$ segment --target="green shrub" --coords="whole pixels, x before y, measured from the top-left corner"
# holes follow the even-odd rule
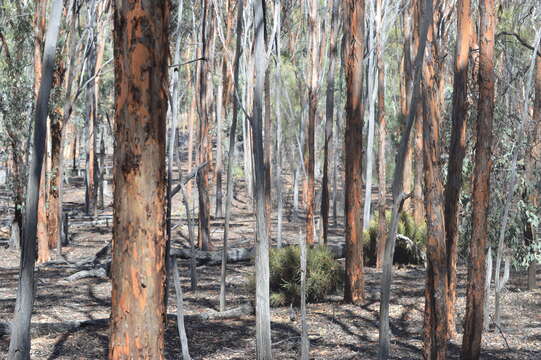
[[[402,211],[398,225],[397,234],[405,236],[413,241],[413,248],[407,244],[400,241],[396,242],[394,261],[395,263],[410,264],[420,264],[423,260],[423,254],[426,243],[426,223],[417,224],[412,215]],[[378,234],[378,217],[377,215],[372,218],[368,229],[364,234],[364,238],[363,247],[365,264],[370,265],[375,265],[376,261],[377,242]],[[391,211],[386,211],[386,228],[390,230],[391,215]]]
[[[291,304],[298,305],[300,302],[300,250],[299,246],[288,246],[281,248],[272,248],[270,251],[270,298],[271,306],[285,306]],[[310,303],[321,301],[329,294],[335,291],[342,281],[343,277],[343,272],[338,261],[334,259],[333,255],[325,246],[317,246],[308,249],[307,264],[306,293],[306,300]],[[249,283],[250,290],[255,290],[255,280],[252,276]]]

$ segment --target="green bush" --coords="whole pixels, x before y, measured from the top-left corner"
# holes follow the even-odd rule
[[[298,305],[300,302],[300,250],[299,246],[288,246],[281,248],[271,248],[270,253],[270,298],[271,306],[285,306],[291,304]],[[335,291],[342,281],[343,277],[343,272],[338,261],[334,259],[333,255],[325,246],[317,246],[308,249],[307,264],[306,293],[306,301],[310,303],[322,301],[325,296]],[[255,279],[251,277],[249,286],[251,290],[255,290]]]
[[[411,264],[420,264],[423,260],[423,254],[426,243],[426,223],[417,224],[412,215],[402,211],[398,225],[397,234],[402,235],[412,240],[413,244],[413,248],[407,244],[397,240],[395,250],[394,263]],[[370,265],[375,265],[376,261],[377,242],[378,234],[378,217],[376,214],[371,221],[368,229],[364,233],[364,240],[363,247],[365,264]],[[391,211],[386,211],[386,228],[390,230],[391,216]]]

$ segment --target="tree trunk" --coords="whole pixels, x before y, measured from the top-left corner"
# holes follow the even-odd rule
[[[134,2],[124,0],[115,2],[114,17],[115,72],[118,85],[115,89],[115,108],[116,118],[114,170],[115,183],[113,240],[111,272],[112,276],[111,334],[109,348],[109,359],[146,358],[163,359],[166,310],[164,304],[164,293],[166,278],[165,253],[166,244],[165,223],[165,142],[168,78],[168,40],[169,18],[168,1],[156,1],[149,8],[140,0]]]
[[[226,303],[226,284],[227,260],[227,254],[229,230],[233,195],[233,178],[232,169],[235,156],[236,142],[236,132],[239,108],[239,104],[234,94],[232,97],[233,106],[232,119],[229,135],[229,145],[228,160],[226,174],[227,179],[226,192],[226,202],[222,257],[220,284],[220,311],[225,311]],[[241,38],[243,31],[243,19],[244,5],[243,0],[237,2],[238,11],[236,31],[237,36],[234,65],[233,93],[238,93],[239,87],[239,81],[240,59],[242,49],[241,46]]]
[[[423,69],[423,153],[424,175],[424,194],[427,229],[427,262],[425,296],[424,327],[424,340],[423,355],[424,359],[445,360],[447,356],[447,303],[448,291],[447,260],[445,236],[443,192],[443,181],[441,177],[439,134],[441,109],[438,99],[437,76],[435,71],[437,59],[436,54],[436,36],[433,31],[433,26],[430,26],[427,36],[427,44]]]
[[[277,228],[276,230],[277,246],[282,247],[283,242],[282,238],[283,220],[282,168],[282,131],[281,100],[281,40],[281,19],[278,15],[276,27],[277,28],[275,40],[276,48],[275,92],[276,133],[276,185],[277,211]],[[279,12],[281,9],[281,0],[278,0],[274,5],[280,7]]]
[[[391,217],[391,225],[386,239],[383,266],[383,272],[381,282],[381,288],[379,335],[379,344],[378,359],[383,360],[389,358],[390,338],[389,315],[389,307],[392,277],[392,267],[399,216],[406,198],[412,195],[404,193],[404,172],[409,144],[410,135],[414,122],[419,122],[420,120],[417,116],[417,105],[420,101],[420,83],[427,36],[429,26],[432,26],[433,18],[433,7],[432,0],[423,0],[422,17],[419,17],[419,40],[413,68],[414,72],[411,97],[408,116],[404,130],[401,138],[399,150],[397,155],[393,178],[392,192],[393,198],[393,205]]]
[[[387,231],[386,226],[386,203],[387,199],[386,190],[386,176],[385,145],[386,135],[385,102],[385,66],[383,58],[383,51],[384,45],[382,42],[382,36],[380,31],[376,32],[376,50],[378,81],[378,101],[377,99],[378,109],[377,113],[379,126],[378,143],[378,183],[379,193],[378,216],[378,233],[376,263],[376,268],[381,269],[383,262],[386,235]],[[378,14],[382,15],[382,0],[377,0]],[[380,29],[382,20],[380,17]]]
[[[49,245],[47,230],[47,175],[46,156],[42,167],[39,193],[37,227],[38,255],[38,263],[46,262],[50,260]],[[34,20],[35,35],[34,44],[34,95],[37,100],[42,74],[42,59],[43,45],[46,24],[48,0],[36,1]],[[45,141],[45,150],[48,147],[47,140]],[[47,120],[46,128],[50,126]],[[45,139],[49,136],[45,135]]]
[[[304,129],[305,136],[304,143],[304,161],[305,177],[303,191],[304,201],[306,209],[306,240],[309,245],[314,244],[314,203],[315,181],[314,167],[315,161],[315,121],[317,109],[317,78],[318,50],[316,34],[318,4],[316,0],[308,0],[308,29],[309,43],[308,50],[310,54],[308,74],[308,101],[309,105],[308,116],[308,120]]]
[[[307,242],[299,236],[300,256],[300,293],[301,301],[300,305],[301,309],[301,353],[300,360],[309,360],[309,350],[310,344],[308,336],[308,327],[306,309],[306,287],[307,265]]]
[[[472,220],[472,238],[470,244],[470,260],[468,270],[468,276],[466,310],[462,348],[462,359],[478,359],[480,354],[483,320],[483,312],[485,277],[485,257],[488,232],[487,225],[490,185],[492,133],[492,128],[494,105],[494,58],[495,5],[494,0],[480,0],[479,5],[480,20],[479,37],[479,93],[477,127],[477,137],[474,172]]]
[[[457,246],[459,235],[459,200],[462,183],[462,170],[466,149],[466,129],[468,113],[467,92],[469,49],[472,35],[471,12],[471,0],[459,0],[457,7],[458,18],[457,23],[457,37],[454,72],[452,119],[451,142],[449,152],[449,161],[445,191],[445,220],[448,278],[448,331],[451,338],[456,337],[455,309],[457,278]]]
[[[55,55],[63,4],[62,0],[55,0],[52,6],[44,46],[42,69],[43,70],[36,102],[35,123],[32,147],[33,156],[31,160],[27,185],[25,214],[22,249],[20,261],[20,270],[17,297],[12,324],[8,358],[14,360],[25,360],[30,359],[30,325],[35,292],[34,271],[36,256],[36,242],[39,192],[40,184],[40,178],[45,150],[45,137],[49,98],[52,82]]]
[[[265,215],[265,181],[264,154],[262,133],[263,113],[263,92],[267,61],[265,57],[263,29],[263,0],[256,0],[253,5],[254,13],[254,55],[255,81],[252,124],[253,133],[255,180],[256,234],[256,257],[255,261],[256,279],[256,344],[257,360],[264,360],[272,359],[271,342],[269,288],[269,241],[267,235],[267,231]]]
[[[199,85],[199,121],[199,163],[204,163],[209,161],[209,154],[211,150],[211,146],[209,137],[210,111],[208,104],[209,70],[209,60],[205,60],[200,64]],[[209,222],[210,208],[208,189],[208,167],[204,167],[199,173],[197,179],[199,203],[199,218],[198,247],[203,250],[208,250],[210,237],[210,226]],[[211,34],[211,27],[212,20],[209,21],[209,4],[208,0],[203,0],[202,3],[203,10],[201,32],[202,49],[201,54],[204,59],[207,55],[208,47]]]
[[[329,52],[328,58],[329,64],[327,75],[326,106],[325,138],[324,145],[324,160],[323,167],[322,190],[321,211],[323,230],[323,240],[326,245],[328,240],[329,216],[329,160],[332,155],[329,150],[333,138],[335,90],[335,76],[336,60],[338,49],[336,42],[336,38],[338,30],[339,12],[340,1],[336,0],[331,0],[330,5],[332,10],[330,35]]]
[[[347,89],[346,108],[345,155],[345,212],[346,264],[344,302],[360,304],[364,299],[363,253],[362,236],[362,153],[362,135],[364,111],[362,100],[363,69],[362,64],[364,49],[364,1],[347,0],[344,4],[345,26],[345,69]]]

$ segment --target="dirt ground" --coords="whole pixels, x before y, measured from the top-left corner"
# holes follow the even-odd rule
[[[32,322],[42,324],[32,340],[31,359],[107,359],[108,331],[106,324],[82,326],[68,331],[59,331],[56,325],[65,321],[104,319],[109,317],[111,284],[108,279],[89,278],[71,282],[65,279],[78,270],[69,264],[38,264],[36,271],[37,291]],[[331,296],[323,303],[308,305],[310,353],[312,359],[377,359],[380,272],[366,267],[366,302],[361,306],[342,304],[340,292]],[[541,359],[541,291],[525,291],[522,278],[517,278],[506,290],[503,299],[502,330],[492,329],[483,336],[482,359]],[[395,269],[390,312],[391,316],[391,353],[393,359],[421,359],[422,339],[421,331],[424,302],[424,268],[411,268]],[[194,359],[255,359],[255,316],[245,316],[237,319],[204,321],[191,319],[186,322],[190,353]],[[111,239],[111,208],[98,212],[98,222],[81,218],[83,193],[80,189],[68,186],[63,204],[74,219],[70,224],[70,245],[63,248],[64,256],[72,263],[93,255]],[[6,226],[9,218],[4,195],[0,216],[0,322],[11,321],[15,303],[19,260],[18,251],[7,249],[7,235]],[[187,315],[218,310],[220,266],[198,266],[199,286],[196,292],[190,292],[187,262],[181,261],[181,276]],[[300,317],[291,320],[289,308],[273,308],[272,313],[272,346],[275,359],[297,359],[300,342]],[[246,286],[249,277],[254,271],[253,265],[247,262],[228,265],[227,306],[232,308],[253,299]],[[235,197],[232,225],[232,247],[250,246],[253,238],[254,219],[249,213],[248,199]],[[174,317],[170,315],[166,338],[166,359],[180,359],[180,346]],[[465,304],[465,269],[462,265],[459,269],[459,282],[457,310],[457,324],[462,324]],[[285,215],[284,238],[292,243],[297,241],[298,229],[302,224]],[[213,246],[219,250],[223,232],[221,219],[214,219],[212,231]],[[175,246],[186,245],[187,228],[181,224],[173,230]],[[451,341],[449,348],[449,359],[459,359],[462,330],[460,326],[458,338]],[[341,241],[343,224],[339,223],[330,230],[334,241]],[[0,337],[0,354],[5,357],[9,342],[8,337]],[[173,290],[171,290],[168,314],[174,314],[176,310]],[[181,213],[179,198],[176,212]]]

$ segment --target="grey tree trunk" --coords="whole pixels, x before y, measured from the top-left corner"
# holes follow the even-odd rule
[[[391,221],[391,227],[388,233],[385,249],[381,287],[380,312],[379,335],[379,343],[378,360],[385,360],[389,358],[390,340],[389,313],[389,306],[392,276],[392,267],[398,220],[404,201],[407,196],[403,191],[404,185],[404,174],[405,160],[412,126],[415,120],[415,110],[419,101],[420,85],[428,28],[432,22],[433,5],[431,0],[423,0],[422,19],[420,29],[420,37],[419,46],[414,64],[414,80],[407,122],[403,132],[396,160],[396,165],[394,170],[392,191],[393,199],[393,207]]]
[[[256,303],[256,344],[257,360],[263,360],[272,359],[271,344],[269,286],[269,250],[265,214],[265,175],[262,130],[263,114],[263,96],[264,80],[267,61],[265,57],[264,36],[263,0],[256,0],[253,5],[254,13],[254,55],[255,75],[254,104],[252,122],[254,153],[255,183],[256,231],[257,236],[256,243]]]
[[[301,299],[301,328],[302,326],[301,335],[301,360],[309,360],[309,350],[308,325],[306,315],[306,289],[307,255],[307,244],[306,240],[299,236],[300,256],[300,263],[301,285],[300,291]]]
[[[33,156],[31,160],[28,178],[26,196],[26,206],[21,257],[20,262],[20,271],[16,302],[11,332],[11,337],[8,354],[8,360],[25,360],[30,359],[30,348],[31,344],[30,333],[30,325],[35,292],[34,271],[36,252],[37,210],[39,194],[40,178],[45,150],[45,137],[49,98],[52,84],[52,77],[54,68],[56,48],[63,5],[63,0],[54,0],[51,10],[45,41],[42,70],[42,77],[36,102],[35,121],[32,149]]]
[[[181,344],[182,358],[184,360],[190,360],[191,358],[189,353],[188,342],[185,328],[184,323],[184,317],[183,298],[182,287],[180,281],[179,271],[178,266],[178,262],[175,258],[173,261],[173,266],[172,270],[176,295],[177,311],[177,326],[180,340]]]

